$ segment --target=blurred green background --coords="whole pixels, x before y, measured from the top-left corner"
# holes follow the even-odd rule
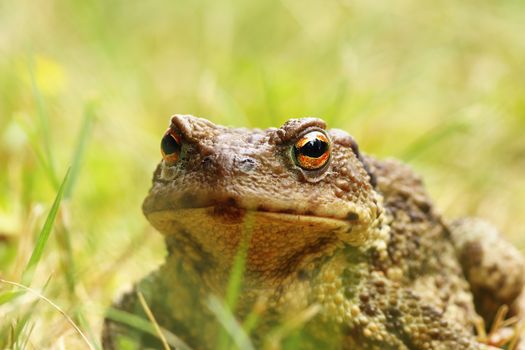
[[[255,127],[278,126],[290,117],[318,116],[354,135],[364,152],[382,157],[398,157],[408,162],[422,175],[432,196],[448,219],[469,214],[485,217],[502,229],[508,238],[523,250],[525,241],[525,3],[519,0],[481,1],[354,0],[324,1],[261,0],[125,1],[0,0],[0,277],[19,282],[66,170],[72,167],[61,210],[30,285],[45,294],[76,321],[95,340],[99,335],[104,309],[121,289],[156,267],[165,254],[161,238],[143,218],[140,205],[150,185],[151,174],[160,157],[159,143],[172,113],[189,113],[228,125]],[[28,295],[12,299],[9,286],[0,283],[0,339],[14,339],[30,348],[78,348],[84,344],[63,316],[47,304]]]

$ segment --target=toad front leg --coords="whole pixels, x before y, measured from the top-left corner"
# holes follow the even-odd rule
[[[146,304],[159,326],[170,332],[169,343],[178,349],[191,349],[186,343],[197,344],[196,339],[202,338],[201,332],[205,328],[201,319],[195,320],[203,326],[199,327],[190,322],[188,328],[180,321],[180,317],[190,318],[187,314],[206,314],[197,303],[195,299],[199,294],[196,286],[188,287],[186,279],[181,278],[180,265],[170,260],[171,265],[166,264],[137,283],[133,289],[122,296],[112,305],[112,309],[120,313],[120,317],[112,317],[110,312],[105,320],[102,338],[103,348],[107,350],[128,349],[162,349],[163,345],[157,332],[149,320],[139,299],[138,292],[142,293]],[[144,329],[140,326],[132,326],[127,323],[119,322],[121,318],[133,321],[133,317],[142,319],[142,324],[150,323],[149,331]],[[187,293],[186,289],[195,293]],[[205,332],[212,333],[207,328]],[[192,349],[201,349],[196,346]]]
[[[141,330],[120,322],[108,315],[104,322],[104,327],[102,337],[103,348],[107,350],[116,350],[129,347],[132,349],[153,348],[161,348],[162,344],[157,337]],[[127,318],[134,317],[138,317],[148,323],[148,319],[138,298],[137,290],[139,290],[143,293],[148,305],[152,305],[152,297],[148,291],[148,286],[150,286],[158,279],[155,272],[143,280],[130,291],[120,297],[119,300],[112,305],[112,309]]]
[[[104,324],[102,336],[102,340],[103,348],[107,350],[116,350],[121,348],[123,343],[130,343],[137,344],[137,347],[144,343],[143,338],[147,335],[135,330],[134,330],[114,320],[108,316],[104,321]],[[116,310],[125,312],[135,314],[136,309],[139,305],[137,298],[136,291],[133,290],[122,296],[119,302],[118,302],[111,306]]]

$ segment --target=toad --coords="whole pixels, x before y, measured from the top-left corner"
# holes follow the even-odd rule
[[[504,304],[514,314],[518,314],[517,299],[523,287],[523,259],[517,250],[503,239],[493,227],[478,219],[465,219],[449,222],[443,219],[427,195],[421,180],[409,167],[396,160],[379,160],[361,153],[355,140],[343,130],[327,129],[324,120],[314,118],[292,119],[280,127],[265,130],[223,127],[193,116],[175,115],[161,140],[162,160],[154,172],[152,187],[143,204],[145,217],[165,238],[168,252],[166,262],[116,303],[114,307],[148,320],[136,292],[141,292],[157,323],[193,349],[212,349],[216,347],[224,324],[210,306],[210,298],[227,299],[238,324],[252,324],[244,333],[255,348],[276,348],[290,340],[299,349],[491,349],[477,337],[474,326],[480,319],[488,326]],[[106,349],[120,348],[122,342],[131,342],[139,348],[162,346],[156,336],[107,318],[102,341]],[[240,282],[231,294],[232,267]]]

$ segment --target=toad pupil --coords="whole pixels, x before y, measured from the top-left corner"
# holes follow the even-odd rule
[[[326,152],[328,148],[328,144],[322,140],[315,138],[317,139],[310,140],[299,148],[295,147],[294,151],[296,156],[302,155],[313,158],[318,158],[322,156]]]
[[[180,145],[170,133],[166,133],[164,137],[162,138],[161,142],[161,146],[162,150],[165,155],[170,155],[180,151]]]

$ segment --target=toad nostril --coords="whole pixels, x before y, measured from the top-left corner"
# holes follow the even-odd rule
[[[207,156],[203,158],[202,161],[203,168],[208,170],[212,168],[213,166],[213,160],[211,156]]]
[[[238,166],[241,171],[247,173],[245,172],[250,172],[254,170],[256,167],[256,161],[252,158],[247,157],[243,157],[238,159]]]
[[[358,221],[359,219],[359,215],[357,213],[353,212],[349,212],[347,215],[347,220],[352,221]]]

